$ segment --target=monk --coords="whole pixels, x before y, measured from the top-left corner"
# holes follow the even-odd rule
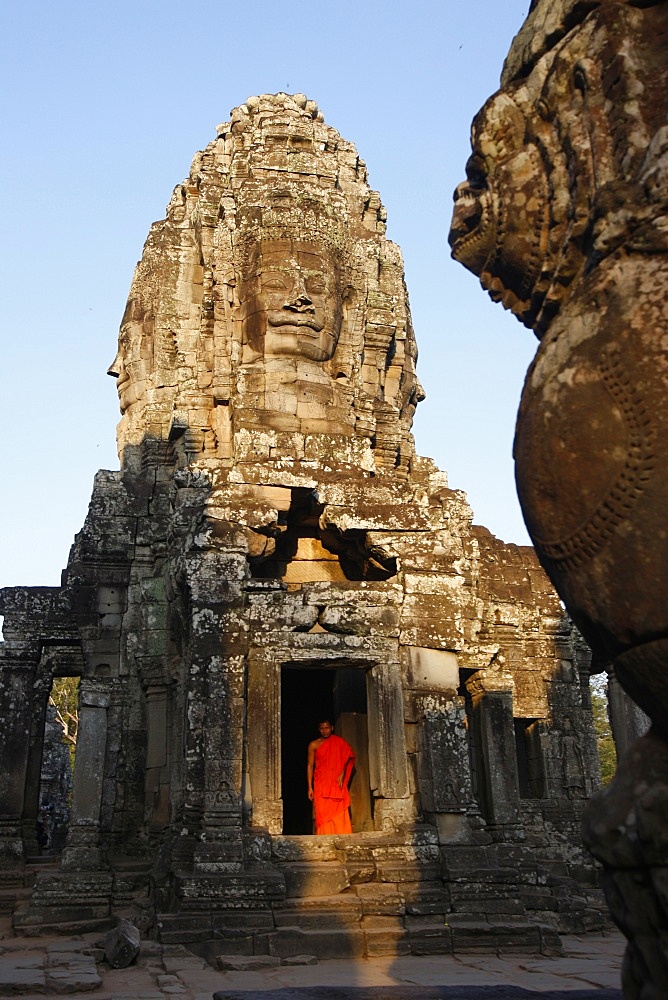
[[[349,811],[350,799],[348,786],[355,759],[354,751],[346,741],[334,734],[332,722],[324,719],[318,726],[320,736],[308,745],[307,774],[308,799],[314,802],[315,830],[316,835],[353,833]]]

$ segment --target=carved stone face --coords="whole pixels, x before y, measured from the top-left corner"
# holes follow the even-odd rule
[[[477,275],[481,274],[496,245],[496,221],[494,216],[491,193],[488,183],[488,176],[484,158],[478,153],[474,152],[469,158],[466,166],[467,180],[457,186],[454,195],[455,204],[450,232],[448,237],[455,259]]]
[[[261,241],[255,249],[241,285],[240,302],[244,340],[257,352],[266,357],[284,355],[302,357],[321,362],[332,358],[340,335],[342,315],[342,290],[337,266],[329,250],[314,244],[285,239]]]
[[[117,379],[116,385],[121,413],[125,413],[130,406],[145,396],[147,383],[150,373],[150,357],[142,357],[142,345],[141,328],[131,324],[121,326],[117,354],[106,373]]]
[[[500,301],[529,326],[536,306],[531,299],[545,256],[548,227],[547,183],[544,167],[535,143],[527,141],[525,117],[514,100],[502,93],[492,98],[475,119],[472,140],[472,153],[467,164],[467,180],[458,186],[454,195],[455,205],[449,238],[453,257],[478,276],[495,301]]]

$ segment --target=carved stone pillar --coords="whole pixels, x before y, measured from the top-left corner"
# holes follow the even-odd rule
[[[52,683],[51,670],[39,671],[34,683],[31,709],[30,732],[27,760],[22,822],[22,837],[26,856],[36,856],[39,852],[36,824],[39,807],[42,761],[43,757],[45,721],[49,695]]]
[[[197,844],[194,854],[194,869],[196,873],[237,872],[243,869],[243,850],[241,808],[242,784],[242,742],[244,706],[240,699],[233,696],[234,676],[243,671],[243,659],[239,662],[234,658],[213,657],[208,665],[208,704],[213,708],[207,713],[205,733],[204,788],[201,842]]]
[[[608,675],[608,701],[610,722],[618,760],[627,752],[632,743],[647,732],[651,723],[649,718],[620,685],[612,667]]]
[[[93,871],[105,868],[100,847],[100,813],[102,802],[105,757],[107,745],[107,712],[110,702],[109,688],[105,682],[85,678],[81,680],[79,702],[79,721],[71,819],[67,840],[62,859],[62,871]]]
[[[482,772],[479,790],[484,817],[492,827],[516,827],[520,821],[520,797],[513,718],[512,695],[511,690],[485,690],[475,674],[468,684],[472,699],[474,735]]]
[[[232,529],[217,528],[216,544],[221,548],[212,548],[192,559],[190,583],[192,596],[191,611],[192,631],[190,668],[192,683],[197,685],[200,697],[198,718],[192,720],[189,736],[189,753],[199,760],[199,794],[202,810],[200,837],[194,851],[194,871],[199,874],[242,871],[243,865],[242,811],[243,757],[243,737],[245,714],[245,662],[247,625],[241,612],[243,597],[242,586],[247,573],[246,549],[244,537]]]
[[[2,664],[0,695],[0,714],[4,722],[0,729],[0,884],[12,882],[19,878],[24,858],[21,831],[21,820],[24,810],[24,799],[29,746],[30,722],[35,663],[27,659],[16,659]]]
[[[167,718],[168,690],[165,685],[154,685],[147,689],[147,731],[148,738],[145,785],[145,814],[149,831],[159,831],[167,825],[169,818],[169,800],[167,734]]]
[[[453,698],[441,693],[421,694],[418,699],[422,717],[419,727],[420,766],[419,772],[422,807],[429,813],[465,813],[471,810],[473,797],[470,767],[466,736],[464,698]]]
[[[259,655],[250,658],[248,669],[248,717],[250,721],[248,732],[248,749],[253,809],[253,825],[267,828],[273,834],[281,833],[283,820],[281,795],[280,714],[280,664]]]
[[[413,646],[405,650],[408,682],[413,692],[412,702],[417,731],[419,798],[427,819],[436,825],[444,842],[458,839],[470,833],[465,815],[479,812],[474,801],[471,767],[466,729],[466,712],[464,699],[457,695],[460,679],[457,656],[453,652]]]
[[[367,673],[367,698],[369,715],[370,753],[370,779],[372,792],[376,800],[374,814],[376,829],[396,830],[398,825],[414,820],[409,792],[403,706],[403,696],[399,666],[395,661],[374,665]]]
[[[168,723],[169,687],[165,679],[164,657],[137,655],[136,660],[139,667],[142,686],[146,699],[146,720],[147,738],[144,785],[144,820],[149,833],[156,833],[162,830],[168,825],[170,816],[170,777],[169,770],[170,758],[168,742]]]

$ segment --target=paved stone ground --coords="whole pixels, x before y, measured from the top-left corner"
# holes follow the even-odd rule
[[[402,987],[381,987],[338,988],[334,987],[302,987],[294,989],[281,989],[270,994],[280,1000],[350,1000],[351,995],[357,1000],[524,1000],[583,1000],[621,1000],[621,990],[578,990],[537,992],[514,986],[460,986],[426,987],[422,986]],[[266,1000],[267,992],[228,991],[223,990],[215,993],[213,1000]]]
[[[563,937],[565,958],[545,958],[534,955],[490,955],[434,956],[322,961],[316,964],[258,966],[251,971],[216,970],[184,949],[144,942],[137,964],[125,970],[111,970],[102,960],[98,934],[74,938],[15,938],[7,921],[0,925],[0,997],[22,996],[26,1000],[36,1000],[46,995],[73,997],[84,993],[93,1000],[156,1000],[179,997],[190,1000],[336,1000],[472,1000],[623,1000],[618,981],[624,942],[620,934]]]

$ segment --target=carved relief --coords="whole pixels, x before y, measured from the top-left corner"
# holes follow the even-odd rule
[[[457,189],[450,240],[455,258],[480,275],[483,286],[536,332],[542,343],[527,376],[518,419],[515,447],[518,490],[529,530],[545,567],[586,637],[609,657],[668,630],[665,599],[665,521],[668,455],[667,366],[662,334],[668,326],[667,297],[668,134],[666,130],[668,67],[659,54],[668,29],[667,4],[600,3],[586,15],[564,1],[552,10],[537,2],[508,59],[501,91],[487,103],[474,122],[468,180]],[[631,595],[626,570],[637,567]]]

